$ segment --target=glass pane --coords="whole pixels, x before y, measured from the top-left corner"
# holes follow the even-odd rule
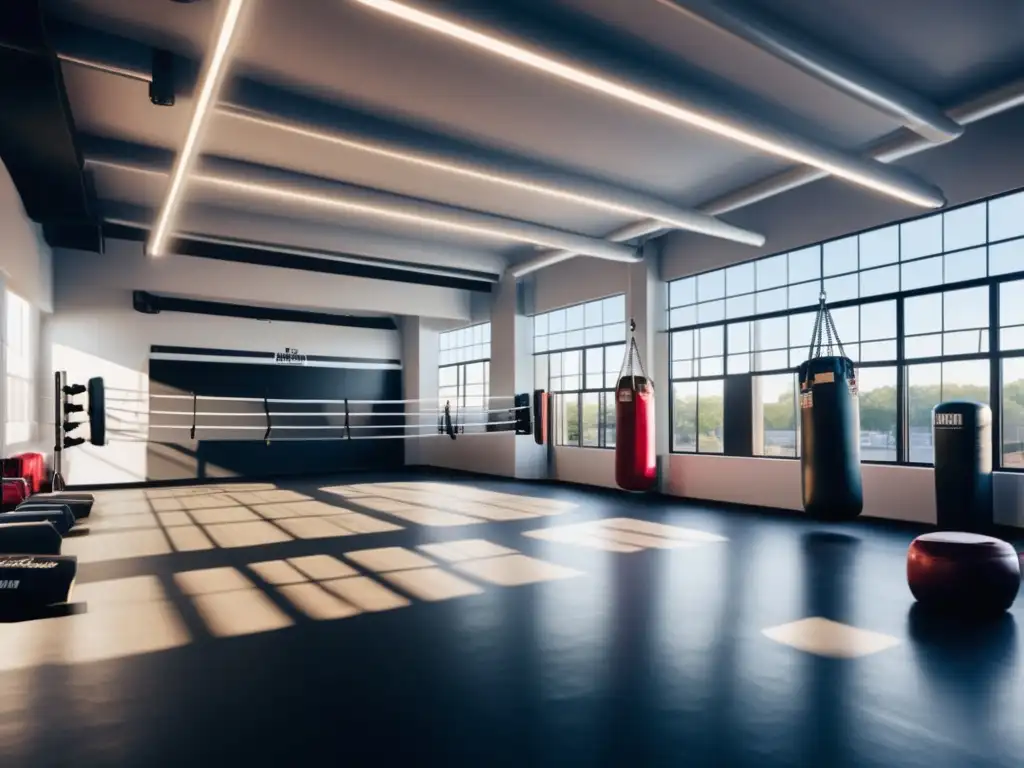
[[[821,277],[821,247],[816,245],[789,253],[788,262],[788,282],[792,284],[815,280]]]
[[[564,309],[558,310],[549,313],[549,333],[553,334],[565,332],[566,326],[566,313]]]
[[[1024,280],[1001,283],[999,290],[999,323],[1001,327],[1024,324]]]
[[[616,415],[615,392],[606,392],[601,394],[602,402],[604,433],[603,445],[610,448],[615,446],[616,438]]]
[[[1005,351],[1024,349],[1024,326],[1014,326],[1016,327],[1005,328],[1000,330],[1000,349]]]
[[[723,453],[723,448],[724,415],[723,410],[724,398],[723,394],[724,386],[723,380],[705,380],[698,382],[697,412],[698,420],[697,449],[699,453]]]
[[[906,261],[920,257],[943,253],[943,221],[942,214],[935,214],[908,222],[900,225],[900,259]]]
[[[603,317],[603,321],[605,324],[625,322],[625,296],[621,294],[604,300],[602,309]]]
[[[798,308],[817,305],[819,302],[819,296],[822,289],[822,283],[816,280],[811,282],[807,282],[790,286],[788,301],[789,308]]]
[[[605,387],[612,388],[617,386],[619,373],[623,365],[626,348],[625,345],[617,345],[605,347]]]
[[[950,291],[946,291],[944,301],[943,330],[954,330],[984,328],[989,328],[989,290],[987,285],[973,288]]]
[[[874,296],[891,293],[896,293],[899,289],[899,269],[896,265],[889,267],[884,267],[860,273],[860,297]]]
[[[535,353],[548,351],[549,347],[549,342],[550,340],[548,336],[543,336],[535,338],[534,347],[534,351]]]
[[[860,340],[859,334],[860,330],[860,308],[856,306],[830,310],[836,332],[842,342],[852,344]],[[827,339],[827,336],[823,335],[823,339]]]
[[[973,330],[945,333],[943,341],[943,355],[947,356],[988,353],[988,329],[982,330]]]
[[[838,302],[859,298],[859,275],[854,273],[833,278],[828,278],[823,281],[823,288],[829,302]]]
[[[603,332],[603,340],[605,343],[622,341],[625,339],[625,327],[624,323],[618,322],[611,325],[605,325]]]
[[[590,389],[601,389],[603,385],[604,375],[604,359],[603,348],[586,349],[585,358],[585,369],[586,377],[585,388]]]
[[[987,248],[977,248],[944,255],[944,282],[948,284],[985,277],[987,273]]]
[[[993,242],[1024,235],[1024,191],[1012,194],[988,202],[989,212],[988,230],[989,242]]]
[[[439,336],[439,350],[447,350],[450,346],[451,339],[450,334],[446,333],[440,333]]]
[[[558,411],[561,415],[560,422],[560,428],[561,445],[578,446],[580,442],[580,426],[579,421],[578,394],[572,393],[557,396]]]
[[[692,378],[696,376],[697,364],[691,361],[672,362],[671,378],[675,380]]]
[[[728,347],[730,354],[732,354],[749,351],[751,346],[751,324],[748,322],[732,323],[727,327]]]
[[[563,376],[570,375],[578,375],[582,373],[581,366],[581,354],[579,350],[568,352],[562,352],[562,368],[561,372]]]
[[[756,286],[759,291],[786,285],[788,281],[787,262],[787,254],[781,254],[776,256],[761,259],[756,262]]]
[[[549,390],[548,369],[548,355],[537,355],[533,358],[534,362],[534,385],[535,389]]]
[[[699,356],[704,357],[720,356],[724,353],[724,326],[712,326],[714,327],[702,328],[699,332]]]
[[[593,328],[589,327],[584,330],[584,344],[588,346],[603,343],[603,328],[599,327]]]
[[[788,303],[788,293],[786,288],[780,288],[757,293],[755,297],[755,304],[757,313],[761,314],[785,310]]]
[[[859,246],[860,266],[862,270],[897,262],[899,258],[899,229],[896,225],[864,233],[859,236]]]
[[[788,318],[784,316],[755,321],[753,325],[753,346],[755,350],[761,350],[784,349],[788,347]]]
[[[548,333],[548,323],[549,317],[547,313],[535,316],[534,321],[534,332],[536,336],[545,335]]]
[[[1002,466],[1009,468],[1024,469],[1024,358],[1010,358],[1002,360]]]
[[[755,298],[753,294],[742,295],[744,296],[733,297],[726,300],[726,316],[729,318],[743,317],[753,315],[755,311]]]
[[[672,447],[673,451],[697,452],[697,383],[693,381],[673,383],[673,403],[672,407],[673,423]]]
[[[699,365],[699,375],[703,377],[710,376],[722,376],[724,373],[724,362],[722,357],[715,357],[711,358],[701,358]]]
[[[907,336],[942,331],[942,292],[906,298],[904,308],[904,332]]]
[[[826,276],[843,274],[856,271],[858,267],[858,239],[856,235],[827,243],[823,246],[823,274]]]
[[[934,357],[938,357],[942,355],[942,334],[936,333],[914,336],[907,336],[904,340],[904,354],[907,359]]]
[[[697,304],[697,315],[699,323],[717,322],[725,319],[725,302],[720,300]]]
[[[674,328],[678,328],[691,326],[697,324],[697,315],[695,305],[683,308],[671,310],[669,317],[669,327]]]
[[[896,389],[897,371],[896,367],[873,368],[860,368],[857,372],[860,404],[861,460],[895,462],[897,458],[897,393]]]
[[[481,325],[474,326],[472,330],[472,341],[474,345],[479,345],[483,343],[483,331],[484,327],[482,323]]]
[[[720,269],[697,276],[697,299],[701,302],[725,298],[725,270]]]
[[[570,331],[565,334],[565,346],[569,348],[580,347],[584,345],[585,340],[584,331],[582,330],[573,330],[575,331]]]
[[[941,388],[942,364],[934,364],[907,366],[908,408],[908,439],[909,461],[913,463],[933,463],[932,428],[932,410],[941,400]]]
[[[755,289],[755,266],[753,262],[747,262],[749,263],[737,264],[726,269],[726,286],[727,296],[734,297],[739,295],[753,292]]]
[[[456,385],[457,381],[457,367],[445,367],[438,370],[438,381],[439,387],[447,387]]]
[[[669,306],[672,308],[689,305],[696,302],[696,279],[692,277],[681,279],[670,282],[669,287]]]
[[[790,367],[789,360],[789,356],[786,349],[773,351],[756,353],[753,356],[753,368],[757,371],[764,371],[784,369]],[[804,355],[806,358],[806,350],[804,350]]]
[[[901,290],[908,291],[938,285],[943,282],[943,256],[938,256],[907,263],[901,264]]]
[[[581,434],[582,445],[588,447],[599,447],[600,403],[600,393],[582,393]]]
[[[986,203],[972,205],[943,213],[944,231],[944,241],[943,246],[945,251],[952,251],[984,244],[987,236]]]
[[[789,346],[798,348],[802,345],[806,349],[810,345],[817,313],[815,312],[807,312],[789,316]]]
[[[753,397],[753,456],[797,456],[797,417],[796,378],[795,374],[778,374],[765,376],[755,376],[752,381]]]
[[[595,301],[584,304],[584,319],[585,327],[591,328],[603,325],[602,315],[603,301]]]
[[[491,323],[487,322],[481,326],[482,330],[482,341],[485,343],[490,343],[491,339]]]
[[[576,305],[565,310],[566,316],[566,330],[570,331],[582,329],[584,321],[584,309],[582,305]]]
[[[681,331],[672,333],[670,340],[671,354],[672,360],[690,360],[696,356],[695,341],[696,331]]]
[[[860,341],[866,341],[885,339],[895,339],[897,335],[896,320],[896,300],[878,302],[862,305],[859,312],[860,320]]]
[[[989,258],[989,275],[1009,274],[1024,271],[1024,238],[994,245],[988,246]]]
[[[727,373],[731,375],[747,373],[751,372],[751,355],[748,353],[742,353],[740,354],[729,354],[727,362]]]

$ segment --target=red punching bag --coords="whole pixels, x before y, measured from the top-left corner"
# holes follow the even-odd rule
[[[653,382],[646,377],[635,339],[632,334],[635,330],[635,322],[630,320],[631,337],[619,378],[616,394],[616,439],[615,456],[617,485],[626,491],[649,491],[656,482],[655,410]]]

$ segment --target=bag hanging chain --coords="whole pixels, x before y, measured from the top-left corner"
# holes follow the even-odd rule
[[[822,356],[823,341],[822,336],[823,330],[826,336],[825,345],[828,356],[833,356],[834,347],[838,347],[840,357],[846,357],[844,348],[829,310],[826,304],[826,294],[823,289],[819,295],[819,306],[815,321],[808,353],[808,359]]]
[[[622,366],[620,369],[619,380],[628,377],[634,390],[638,390],[637,381],[638,378],[644,379],[649,387],[650,385],[635,338],[636,322],[631,318],[629,327],[630,331],[630,340]],[[635,372],[639,370],[639,376]]]

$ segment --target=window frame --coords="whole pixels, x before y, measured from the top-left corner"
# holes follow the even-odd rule
[[[608,377],[613,369],[609,368],[608,355],[609,350],[620,348],[624,357],[629,341],[628,336],[625,332],[625,294],[617,293],[576,304],[555,309],[535,315],[532,336],[535,342],[540,337],[550,338],[554,334],[570,333],[568,330],[552,331],[546,325],[544,333],[538,334],[536,325],[537,317],[544,317],[546,324],[553,313],[577,310],[582,313],[583,319],[581,327],[571,332],[579,331],[585,339],[588,331],[600,329],[603,335],[605,329],[618,323],[617,319],[606,323],[603,305],[610,300],[622,298],[623,334],[621,339],[552,348],[546,347],[539,351],[534,347],[533,359],[545,358],[546,372],[544,389],[552,395],[554,416],[557,420],[553,443],[557,447],[599,450],[614,450],[615,442],[608,439],[615,436],[613,416],[615,404],[613,394],[616,390],[617,376],[622,364],[614,365],[615,381],[612,386],[608,386]],[[552,388],[551,356],[575,353],[579,355],[579,387],[572,389]],[[595,394],[598,398],[597,445],[584,444],[584,396]],[[588,386],[587,352],[601,349],[601,387]],[[568,428],[562,424],[566,399],[575,396],[577,436],[576,442],[567,442]],[[600,324],[587,324],[587,309],[596,304],[602,304],[602,318]],[[559,379],[566,374],[559,372]]]
[[[5,346],[4,397],[4,442],[7,449],[32,442],[36,436],[38,398],[36,390],[37,382],[37,334],[35,308],[28,300],[10,289],[5,289],[3,342]],[[20,390],[24,396],[26,420],[11,421],[11,409],[12,394]],[[15,306],[19,315],[17,328],[13,327]]]
[[[442,410],[446,401],[452,398],[441,396],[441,390],[449,388],[453,385],[441,385],[442,371],[454,369],[456,374],[455,393],[455,398],[452,406],[464,410],[473,410],[485,412],[489,409],[488,402],[490,398],[490,355],[474,358],[437,365],[438,385],[438,408]],[[468,367],[477,364],[483,364],[483,393],[481,397],[483,407],[478,409],[466,405],[466,400],[466,372]],[[491,322],[487,321],[440,333],[438,340],[438,347],[439,353],[443,350],[451,350],[476,346],[476,344],[463,345],[463,347],[441,347],[441,336],[448,334],[452,335],[479,327],[488,326],[486,345],[489,352],[491,341],[490,328]]]
[[[1007,466],[1004,461],[1003,418],[1003,367],[1006,360],[1024,357],[1024,348],[1004,351],[1000,348],[1000,289],[1003,284],[1024,280],[1024,260],[1019,270],[992,273],[992,248],[1016,241],[1024,253],[1024,233],[995,240],[990,239],[990,207],[993,202],[1015,195],[1024,195],[1024,187],[1006,193],[967,203],[938,213],[930,212],[917,217],[853,233],[817,244],[820,263],[820,286],[824,287],[829,280],[856,276],[858,296],[829,303],[830,311],[890,300],[896,303],[896,354],[894,359],[855,363],[855,368],[894,368],[896,373],[897,457],[895,461],[861,460],[865,464],[931,467],[934,462],[910,462],[909,395],[909,371],[914,366],[965,361],[989,361],[988,389],[993,421],[993,469],[1000,472],[1024,473],[1024,466]],[[906,357],[906,303],[910,298],[984,286],[988,291],[988,326],[976,329],[983,336],[987,332],[987,350],[979,352]],[[674,310],[691,309],[695,319],[699,313],[697,274],[666,282],[666,309],[669,337],[669,385],[679,381],[700,381],[700,376],[677,378],[671,376],[674,357],[672,346],[674,332],[720,326],[724,329],[725,347],[723,356],[724,378],[729,377],[729,359],[728,324],[787,317],[813,311],[815,307],[793,306],[769,312],[751,313],[730,315],[725,311],[723,319],[677,324],[671,322]],[[945,217],[939,221],[942,250],[903,260],[903,232],[916,222],[929,217],[944,216],[983,205],[985,218],[984,242],[945,250],[945,245],[953,230],[947,228]],[[894,227],[898,234],[898,250],[895,262],[864,268],[860,256],[860,238],[864,235]],[[829,245],[843,243],[855,238],[857,255],[855,270],[830,274],[825,259]],[[897,290],[879,293],[862,294],[860,275],[875,269],[892,268],[898,271]],[[936,283],[903,290],[904,266],[919,264],[933,259],[942,272]],[[962,280],[949,279],[950,257],[975,251],[984,260],[982,268],[962,272],[969,275],[980,271],[981,275]],[[693,299],[689,303],[672,306],[673,284],[692,277],[692,288],[678,289],[680,294]],[[674,445],[674,395],[669,406],[670,452],[691,456],[694,452],[677,450]],[[741,295],[757,298],[757,264],[783,254],[772,254],[750,262],[754,273],[754,289]],[[754,371],[739,375],[762,376],[796,372],[796,367]],[[726,287],[723,303],[740,296],[729,295],[727,271],[740,265],[720,268],[725,277]],[[797,457],[752,455],[751,458],[785,460],[799,459],[799,446]],[[961,242],[981,236],[980,226],[973,226],[971,235],[957,241]],[[849,261],[850,251],[847,243],[840,257]],[[788,283],[769,290],[790,289]],[[790,272],[787,253],[786,276]],[[943,299],[943,314],[947,311]]]

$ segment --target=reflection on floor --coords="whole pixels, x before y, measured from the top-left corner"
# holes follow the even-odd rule
[[[321,491],[339,496],[365,509],[382,513],[419,525],[440,527],[468,525],[489,522],[522,520],[561,514],[576,508],[576,503],[497,492],[451,483],[419,482],[384,482],[325,487]]]
[[[308,495],[266,484],[251,485],[198,486],[134,491],[112,491],[99,494],[94,513],[76,534],[87,530],[89,535],[73,535],[66,540],[63,552],[79,557],[80,562],[87,563],[226,548],[252,547],[291,541],[336,538],[401,530],[401,526],[346,508],[316,500]]]
[[[705,532],[629,518],[611,518],[573,525],[557,526],[527,531],[523,535],[532,538],[621,553],[633,553],[648,549],[680,549],[727,541],[724,537]]]
[[[1017,621],[1024,604],[1000,620],[977,628],[937,623],[915,611],[905,584],[905,549],[917,531],[863,522],[827,526],[797,517],[712,509],[668,499],[499,481],[420,482],[408,475],[374,478],[355,485],[293,482],[101,493],[87,535],[67,539],[66,549],[108,539],[81,568],[76,597],[87,610],[63,617],[0,626],[0,765],[148,766],[310,765],[333,753],[347,765],[487,766],[650,765],[864,768],[1018,766],[1024,743]],[[472,527],[461,531],[431,522],[453,502]],[[424,524],[372,508],[389,502],[418,507]],[[120,537],[156,533],[162,547]]]

